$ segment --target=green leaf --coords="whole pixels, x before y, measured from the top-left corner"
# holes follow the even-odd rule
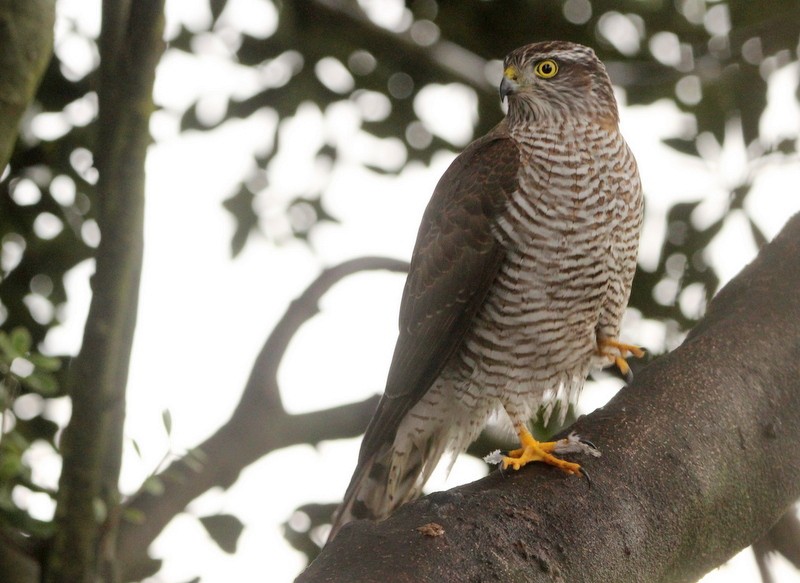
[[[30,441],[18,431],[14,430],[4,435],[2,442],[0,442],[0,462],[2,462],[5,455],[9,452],[13,452],[20,453],[26,450],[30,445]]]
[[[244,528],[243,523],[235,516],[228,514],[221,514],[198,518],[211,537],[223,551],[233,555],[236,551],[238,540]]]
[[[198,461],[199,463],[204,464],[208,463],[208,456],[200,447],[196,447],[191,449],[187,451],[187,457],[190,457]]]
[[[17,353],[17,356],[26,356],[30,351],[32,340],[30,332],[26,329],[22,327],[18,327],[11,331],[10,341],[12,346]]]
[[[93,508],[93,512],[95,520],[98,524],[102,524],[106,520],[108,513],[108,509],[106,504],[103,500],[96,496],[92,501]]]
[[[16,507],[8,496],[4,493],[0,498],[0,520],[4,525],[11,526],[16,529],[23,532],[27,535],[42,539],[49,539],[53,534],[56,526],[51,522],[41,521],[30,516],[27,511]]]
[[[58,383],[55,376],[47,372],[35,372],[21,380],[22,384],[33,391],[45,397],[50,397],[58,395]]]
[[[37,353],[31,353],[27,358],[35,367],[48,372],[54,372],[60,370],[61,366],[61,358],[47,356]]]
[[[0,349],[5,357],[4,359],[10,364],[13,359],[21,355],[16,353],[16,351],[10,338],[5,332],[0,332]]]
[[[172,427],[172,420],[170,410],[166,409],[162,411],[162,422],[166,432],[169,437],[171,435]]]
[[[0,410],[4,410],[10,407],[19,392],[19,380],[14,375],[8,374],[0,382]]]
[[[159,477],[155,476],[151,476],[146,479],[142,485],[143,490],[155,496],[163,495],[164,489],[164,483]]]
[[[13,452],[5,451],[0,462],[0,480],[7,481],[20,475],[24,468],[20,457],[17,452]]]
[[[15,428],[14,432],[18,434],[25,440],[31,443],[37,440],[44,440],[56,450],[55,440],[55,436],[60,427],[56,422],[45,418],[40,414],[26,420],[18,419]]]
[[[184,457],[184,463],[191,469],[197,473],[200,473],[204,468],[208,459],[205,453],[198,448],[193,448],[187,452],[187,453]]]
[[[24,513],[23,523],[22,528],[29,534],[40,539],[49,539],[55,532],[55,523],[39,520],[32,517],[25,511],[20,511]]]
[[[144,523],[146,518],[144,512],[139,509],[133,508],[128,507],[123,509],[122,513],[122,517],[126,522],[137,525],[140,525]]]

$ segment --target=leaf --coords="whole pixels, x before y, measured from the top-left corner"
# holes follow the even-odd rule
[[[45,418],[40,414],[30,419],[25,420],[17,419],[17,423],[15,427],[15,432],[19,434],[24,439],[31,443],[37,440],[43,440],[50,444],[55,448],[55,436],[60,427],[56,422]]]
[[[128,507],[123,509],[122,514],[122,518],[127,522],[135,525],[139,525],[144,524],[146,518],[144,513],[142,510],[135,508]]]
[[[152,495],[157,496],[163,494],[164,490],[164,483],[159,477],[155,476],[150,476],[144,481],[142,485],[142,489]]]
[[[166,432],[169,437],[171,435],[172,427],[172,420],[170,410],[166,409],[162,411],[162,422]]]
[[[46,540],[51,538],[55,533],[55,523],[40,520],[30,517],[26,511],[25,513],[25,519],[23,527],[26,532],[39,539]]]
[[[37,353],[33,353],[28,355],[27,359],[38,368],[48,372],[54,372],[60,370],[62,364],[60,358],[47,356]]]
[[[138,440],[133,439],[132,438],[131,443],[139,459],[143,459],[143,458],[140,447],[137,441]]]
[[[672,138],[663,139],[664,144],[681,153],[684,154],[696,157],[701,157],[697,149],[696,141],[694,139]]]
[[[21,383],[28,388],[45,397],[52,397],[58,395],[58,383],[56,379],[52,374],[45,372],[35,372],[21,380]]]
[[[237,257],[244,247],[251,233],[257,229],[259,222],[259,218],[254,209],[253,204],[256,196],[243,184],[238,193],[223,201],[223,207],[232,214],[236,224],[235,232],[231,241],[231,253],[233,258]]]
[[[16,356],[26,356],[30,351],[32,340],[30,332],[26,328],[18,327],[11,331],[10,341],[12,346],[17,353]]]
[[[208,459],[205,453],[198,448],[193,448],[187,452],[187,453],[184,457],[184,462],[189,468],[199,474],[204,468]]]
[[[237,548],[238,540],[244,528],[243,523],[235,516],[228,514],[221,514],[198,518],[210,536],[218,545],[222,550],[230,554],[235,553]]]
[[[11,341],[8,335],[4,332],[0,332],[0,350],[4,354],[5,358],[9,364],[15,358],[21,356],[20,354],[17,354]]]
[[[100,497],[96,497],[92,499],[93,512],[96,523],[101,524],[105,521],[108,515],[108,508],[105,502]]]
[[[20,475],[24,468],[22,464],[21,458],[17,452],[11,452],[5,451],[0,462],[0,480],[7,481]]]
[[[796,138],[783,138],[773,149],[788,155],[794,154],[797,150],[796,145]]]
[[[210,0],[209,7],[211,11],[213,20],[215,23],[227,4],[227,0]]]
[[[163,564],[163,561],[159,559],[152,559],[148,557],[142,557],[126,568],[125,572],[126,580],[131,581],[139,581],[148,580],[160,570]]]
[[[751,232],[757,248],[760,249],[768,243],[768,239],[761,229],[756,225],[752,219],[748,217],[748,221]]]
[[[41,539],[49,539],[54,534],[55,526],[54,522],[49,522],[38,520],[30,516],[26,510],[16,507],[10,498],[3,496],[0,502],[0,519],[6,525],[12,526],[30,536]]]

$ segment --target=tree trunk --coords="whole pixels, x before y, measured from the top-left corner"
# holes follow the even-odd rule
[[[519,471],[495,472],[481,480],[407,504],[383,523],[359,522],[346,526],[298,580],[303,583],[376,581],[637,582],[692,582],[765,534],[800,495],[800,214],[711,302],[706,316],[679,348],[642,369],[633,384],[621,390],[608,405],[579,420],[570,430],[592,441],[602,452],[602,457],[579,459],[591,476],[591,483],[535,463]],[[432,522],[443,528],[423,528]]]
[[[28,0],[24,2],[9,0],[0,0],[0,176],[10,159],[17,136],[20,119],[33,99],[46,67],[52,56],[53,32],[55,17],[55,0]]]

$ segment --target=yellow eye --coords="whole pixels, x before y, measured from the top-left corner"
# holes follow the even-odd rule
[[[538,62],[535,66],[534,71],[536,75],[542,78],[547,79],[554,77],[558,71],[558,66],[556,62],[552,59],[548,59]]]

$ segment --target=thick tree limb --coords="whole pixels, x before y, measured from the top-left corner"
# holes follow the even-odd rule
[[[481,581],[692,582],[765,534],[800,495],[800,214],[762,251],[756,260],[716,296],[705,317],[679,348],[648,366],[606,406],[579,420],[572,428],[599,446],[602,458],[580,460],[592,476],[592,485],[539,464],[518,472],[494,473],[479,481],[408,504],[383,523],[357,522],[345,528],[298,580],[303,583],[346,581]],[[415,529],[432,522],[444,527],[442,536],[427,536]]]
[[[300,296],[291,303],[284,315],[270,334],[256,360],[239,404],[228,422],[197,448],[202,453],[200,458],[189,455],[175,462],[159,475],[164,485],[164,491],[156,495],[143,491],[131,499],[126,506],[145,516],[142,524],[122,523],[118,538],[118,558],[126,580],[139,577],[152,563],[147,554],[148,546],[174,516],[183,511],[189,502],[213,487],[228,488],[234,483],[243,469],[271,451],[300,443],[317,443],[323,440],[357,436],[363,432],[377,405],[377,395],[361,402],[305,414],[291,415],[285,412],[281,402],[277,374],[279,365],[291,340],[302,325],[318,312],[318,301],[333,285],[349,275],[369,270],[407,271],[408,262],[378,257],[361,257],[324,270]]]

